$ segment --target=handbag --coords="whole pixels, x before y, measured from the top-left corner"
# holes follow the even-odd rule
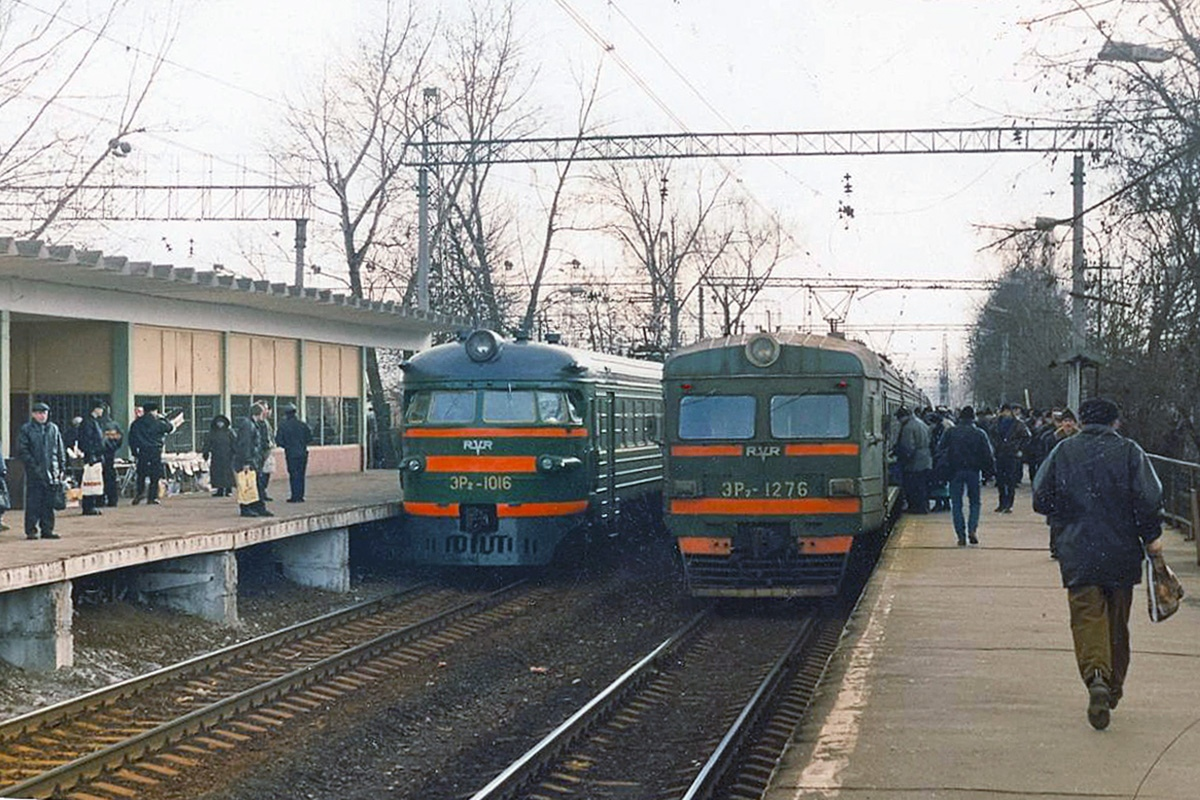
[[[1184,594],[1184,590],[1177,576],[1165,562],[1161,555],[1153,556],[1147,554],[1145,558],[1146,566],[1148,611],[1151,622],[1160,622],[1172,616],[1178,609]]]
[[[276,460],[273,452],[267,455],[264,460],[262,470],[263,474],[274,474],[276,467]]]
[[[103,473],[103,465],[99,462],[85,466],[82,473],[81,484],[82,496],[86,497],[93,496],[101,496],[104,494]]]
[[[65,510],[67,506],[66,483],[60,480],[51,483],[51,503],[54,510],[59,511]]]
[[[257,487],[257,476],[255,471],[251,469],[243,469],[236,474],[236,479],[237,489],[236,494],[237,502],[241,505],[250,505],[259,502],[259,495]]]

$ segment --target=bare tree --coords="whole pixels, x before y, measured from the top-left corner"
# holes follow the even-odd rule
[[[702,284],[709,289],[721,315],[721,335],[730,335],[738,326],[744,316],[766,285],[778,264],[786,257],[783,245],[784,233],[778,221],[757,212],[748,198],[741,198],[734,202],[728,228],[719,234],[721,239],[717,244],[707,243],[703,251],[716,255],[711,265],[703,274]]]
[[[414,120],[421,105],[416,101],[430,41],[418,35],[416,21],[409,9],[400,9],[390,1],[379,27],[360,47],[357,56],[326,81],[312,107],[293,107],[288,114],[288,125],[298,144],[288,154],[293,161],[320,176],[331,202],[317,207],[338,221],[341,252],[351,295],[362,298],[369,297],[363,273],[376,271],[384,232],[396,223],[395,204],[410,191],[403,168],[415,134]],[[383,464],[395,462],[386,411],[389,407],[375,348],[367,349],[367,375],[370,395],[382,433],[377,443]]]
[[[671,164],[667,161],[645,161],[630,167],[612,163],[594,176],[605,202],[615,209],[616,218],[604,228],[618,239],[640,268],[648,282],[649,306],[643,337],[647,346],[666,350],[677,348],[681,341],[680,320],[682,310],[712,263],[712,251],[704,248],[704,234],[711,215],[721,202],[728,177],[722,178],[713,189],[706,188],[701,178],[689,192],[688,201],[677,201],[670,187]],[[703,264],[696,264],[706,252],[709,257]],[[693,266],[697,267],[690,275],[686,269]]]
[[[137,120],[174,39],[174,30],[167,31],[154,53],[127,47],[135,58],[115,120],[105,119],[106,114],[95,114],[105,121],[98,125],[81,126],[64,122],[68,104],[81,102],[74,94],[99,59],[97,50],[126,6],[123,0],[110,3],[96,18],[78,22],[67,18],[68,0],[62,0],[51,10],[22,8],[35,16],[17,19],[17,8],[9,4],[0,14],[0,113],[19,122],[0,147],[0,186],[27,209],[29,222],[22,234],[36,239],[45,236],[109,157],[122,157],[131,150],[124,137],[142,130]],[[148,59],[149,66],[141,67],[142,58]]]

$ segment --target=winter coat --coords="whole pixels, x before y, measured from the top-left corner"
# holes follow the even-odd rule
[[[310,427],[291,413],[279,425],[276,436],[276,442],[278,446],[282,447],[289,458],[296,458],[306,453],[308,446],[312,441],[312,433]]]
[[[1085,425],[1079,433],[1061,441],[1043,462],[1033,481],[1033,510],[1047,516],[1049,524],[1057,527],[1056,548],[1064,587],[1088,586],[1129,586],[1140,582],[1143,546],[1161,536],[1162,485],[1141,446],[1105,425]]]
[[[25,466],[26,479],[49,485],[60,478],[66,465],[66,458],[64,442],[60,430],[54,422],[39,423],[32,420],[22,425],[18,438],[18,456]]]
[[[974,424],[974,420],[961,420],[942,434],[939,441],[938,456],[939,461],[944,459],[947,472],[951,474],[963,470],[990,472],[994,470],[994,456],[990,441],[986,433]]]
[[[206,437],[202,452],[203,457],[209,460],[209,476],[210,484],[213,489],[232,489],[235,483],[234,468],[235,435],[229,426],[227,418],[219,416],[225,422],[225,426],[218,426],[214,423]]]
[[[894,449],[899,463],[904,472],[919,472],[932,469],[933,463],[930,447],[930,436],[928,426],[916,416],[908,416],[901,424]]]
[[[240,470],[248,466],[256,471],[261,471],[265,454],[259,426],[252,417],[241,417],[236,421],[235,435],[234,458],[233,463],[235,470]]]
[[[83,454],[85,464],[93,464],[99,462],[103,457],[105,450],[104,434],[99,420],[89,415],[85,417],[79,428],[77,440],[77,447]]]
[[[137,457],[145,458],[157,455],[161,456],[165,440],[165,436],[174,429],[171,423],[152,414],[148,413],[136,418],[130,426],[128,434],[130,450]]]
[[[995,422],[992,434],[993,449],[997,460],[1012,460],[1020,458],[1023,449],[1031,438],[1029,430],[1023,422],[1015,417],[999,417]]]

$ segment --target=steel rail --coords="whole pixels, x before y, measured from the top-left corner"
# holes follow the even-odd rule
[[[539,774],[582,734],[597,723],[610,711],[653,676],[663,658],[672,654],[698,632],[702,624],[710,618],[713,612],[711,606],[695,616],[679,630],[635,664],[500,774],[472,796],[469,800],[498,800],[511,797]]]
[[[427,588],[430,584],[426,582],[392,594],[335,611],[205,654],[134,677],[23,715],[0,722],[0,743],[28,732],[56,723],[82,712],[100,708],[121,699],[135,696],[152,687],[250,655],[269,650],[281,644],[373,614],[383,607]]]
[[[114,766],[120,766],[209,728],[212,724],[228,719],[334,675],[371,658],[472,614],[480,613],[500,604],[529,582],[522,580],[504,587],[481,598],[467,602],[427,619],[390,632],[199,709],[130,738],[57,767],[38,776],[0,790],[0,797],[45,796],[64,790],[84,780],[101,775]]]
[[[727,772],[738,760],[747,742],[755,733],[764,717],[769,711],[782,689],[786,685],[802,660],[799,656],[812,639],[821,629],[814,616],[803,621],[803,626],[763,680],[699,772],[681,800],[708,800],[717,796],[715,793]]]

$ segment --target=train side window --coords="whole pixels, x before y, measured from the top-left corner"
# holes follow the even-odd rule
[[[777,395],[770,398],[771,433],[774,438],[790,439],[847,438],[850,433],[850,409],[848,397],[842,394],[810,394],[806,395]]]
[[[488,422],[515,423],[531,423],[537,421],[537,417],[534,393],[532,390],[484,390],[483,395],[483,421]]]
[[[680,401],[678,434],[681,439],[751,439],[754,435],[756,397],[748,395],[683,396]]]

